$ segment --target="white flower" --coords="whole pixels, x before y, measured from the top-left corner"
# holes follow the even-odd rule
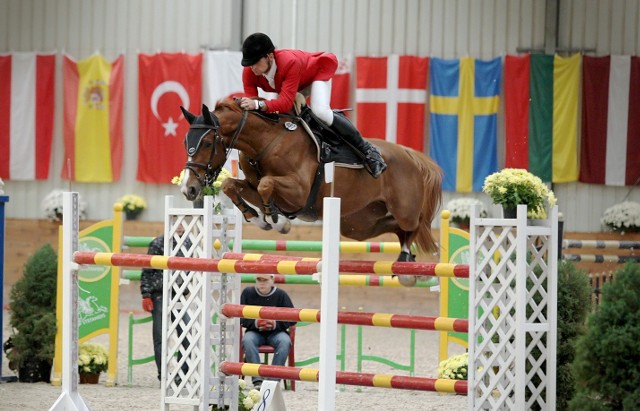
[[[128,194],[119,198],[118,201],[123,204],[123,210],[127,211],[141,211],[147,208],[147,204],[143,198],[137,195],[133,194]]]
[[[474,205],[480,205],[480,217],[487,217],[487,212],[482,201],[472,198],[456,198],[458,199],[453,199],[448,202],[445,208],[451,212],[451,220],[456,223],[465,222],[469,222],[471,215],[471,207]]]
[[[65,191],[57,189],[51,192],[43,199],[41,206],[46,218],[52,221],[59,221],[63,212],[63,194]],[[86,203],[82,199],[79,193],[78,198],[79,219],[82,220],[86,219]]]
[[[541,219],[546,218],[546,213],[545,204],[550,208],[554,206],[557,201],[553,192],[544,184],[540,178],[524,169],[518,169],[507,168],[486,177],[483,187],[483,192],[490,196],[494,203],[508,208],[512,207],[515,208],[519,204],[526,204],[528,207],[528,218]]]
[[[606,209],[600,222],[615,231],[640,231],[640,203],[629,201],[620,203]]]
[[[78,356],[78,366],[79,372],[90,373],[99,373],[108,369],[108,353],[106,349],[102,344],[86,342],[79,345]]]
[[[464,353],[459,355],[453,356],[441,362],[440,363],[438,369],[438,378],[446,379],[467,380],[468,353]]]

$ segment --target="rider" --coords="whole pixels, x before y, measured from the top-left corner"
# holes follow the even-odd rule
[[[337,59],[334,54],[321,52],[312,53],[293,49],[276,49],[269,37],[262,33],[254,33],[247,37],[242,46],[243,57],[241,63],[244,67],[243,76],[244,92],[246,96],[258,96],[258,87],[267,92],[275,92],[279,94],[277,98],[272,100],[259,100],[245,97],[241,99],[240,106],[246,110],[257,110],[272,113],[281,112],[286,113],[292,110],[296,93],[310,86],[311,110],[323,122],[334,129],[340,136],[361,153],[365,161],[367,170],[374,178],[378,178],[387,166],[378,149],[363,139],[360,133],[346,117],[334,114],[330,107],[331,87],[331,80],[337,68]]]

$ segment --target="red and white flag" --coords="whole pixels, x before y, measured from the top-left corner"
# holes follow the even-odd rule
[[[338,69],[332,79],[332,83],[331,100],[330,105],[332,109],[346,109],[350,108],[350,96],[351,68],[351,57],[347,57],[339,59]],[[350,111],[346,111],[345,114],[349,115]]]
[[[364,137],[383,139],[410,147],[422,152],[424,148],[425,117],[427,98],[428,58],[424,57],[391,55],[386,57],[356,57],[356,97],[357,125]]]
[[[583,109],[580,172],[579,181],[587,183],[619,186],[628,185],[637,185],[640,178],[640,161],[638,157],[638,148],[640,144],[640,56],[607,56],[597,57],[583,56]]]
[[[48,180],[49,173],[53,132],[54,112],[55,54],[18,53],[0,56],[0,178],[11,180]]]
[[[138,98],[139,110],[139,158],[137,180],[150,183],[170,183],[172,177],[177,176],[184,167],[187,158],[184,143],[184,139],[189,126],[180,109],[180,105],[198,116],[201,112],[202,90],[202,54],[168,53],[158,53],[153,55],[140,54],[138,58],[139,72],[139,93]]]

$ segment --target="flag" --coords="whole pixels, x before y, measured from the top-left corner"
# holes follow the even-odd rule
[[[430,103],[430,149],[432,157],[444,171],[443,190],[463,192],[481,191],[486,176],[497,171],[497,117],[501,77],[501,58],[485,61],[469,58],[444,60],[432,57],[430,75],[431,92]]]
[[[525,56],[505,56],[505,101],[506,153],[505,166],[509,168],[525,168],[546,182],[572,182],[578,180],[577,145],[577,136],[580,54],[565,58],[558,56],[534,54]]]
[[[9,180],[48,180],[52,145],[54,114],[55,54],[17,53],[8,55],[0,56],[0,177]]]
[[[365,137],[382,139],[410,147],[422,152],[424,147],[424,132],[425,110],[427,98],[427,84],[429,59],[425,57],[391,55],[386,57],[356,57],[356,105],[357,117],[356,122],[359,129]]]
[[[203,102],[212,110],[214,109],[217,101],[228,97],[232,95],[242,95],[244,91],[242,80],[242,64],[241,66],[242,53],[238,51],[208,51],[204,53],[204,76],[203,80],[204,86]]]
[[[64,161],[61,178],[82,182],[111,182],[118,181],[121,173],[123,145],[123,79],[124,57],[120,56],[114,62],[110,63],[98,54],[77,62],[65,54],[63,63],[64,115]]]
[[[332,79],[332,85],[330,105],[332,108],[337,110],[350,108],[350,92],[351,70],[351,59],[347,57],[345,58],[339,59],[338,67],[336,72]],[[350,111],[345,111],[346,116],[350,114]]]
[[[142,182],[167,184],[184,169],[187,158],[184,143],[184,139],[189,127],[188,123],[183,117],[180,106],[199,115],[201,111],[202,91],[202,54],[168,53],[158,53],[153,55],[139,54],[138,59],[138,73],[139,157],[137,179]]]
[[[580,178],[580,182],[620,186],[637,184],[640,179],[640,162],[638,155],[640,144],[640,56],[611,56],[595,57],[583,56],[583,98]]]

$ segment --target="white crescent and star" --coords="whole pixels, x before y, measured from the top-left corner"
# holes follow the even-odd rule
[[[150,103],[152,112],[159,121],[162,121],[158,113],[158,103],[161,97],[166,93],[172,92],[177,94],[180,97],[182,106],[189,110],[190,100],[189,95],[184,87],[181,83],[174,81],[166,81],[159,84],[154,90],[152,94]],[[165,130],[165,136],[170,135],[177,135],[176,128],[177,130],[178,124],[170,116],[166,122],[161,124]]]

